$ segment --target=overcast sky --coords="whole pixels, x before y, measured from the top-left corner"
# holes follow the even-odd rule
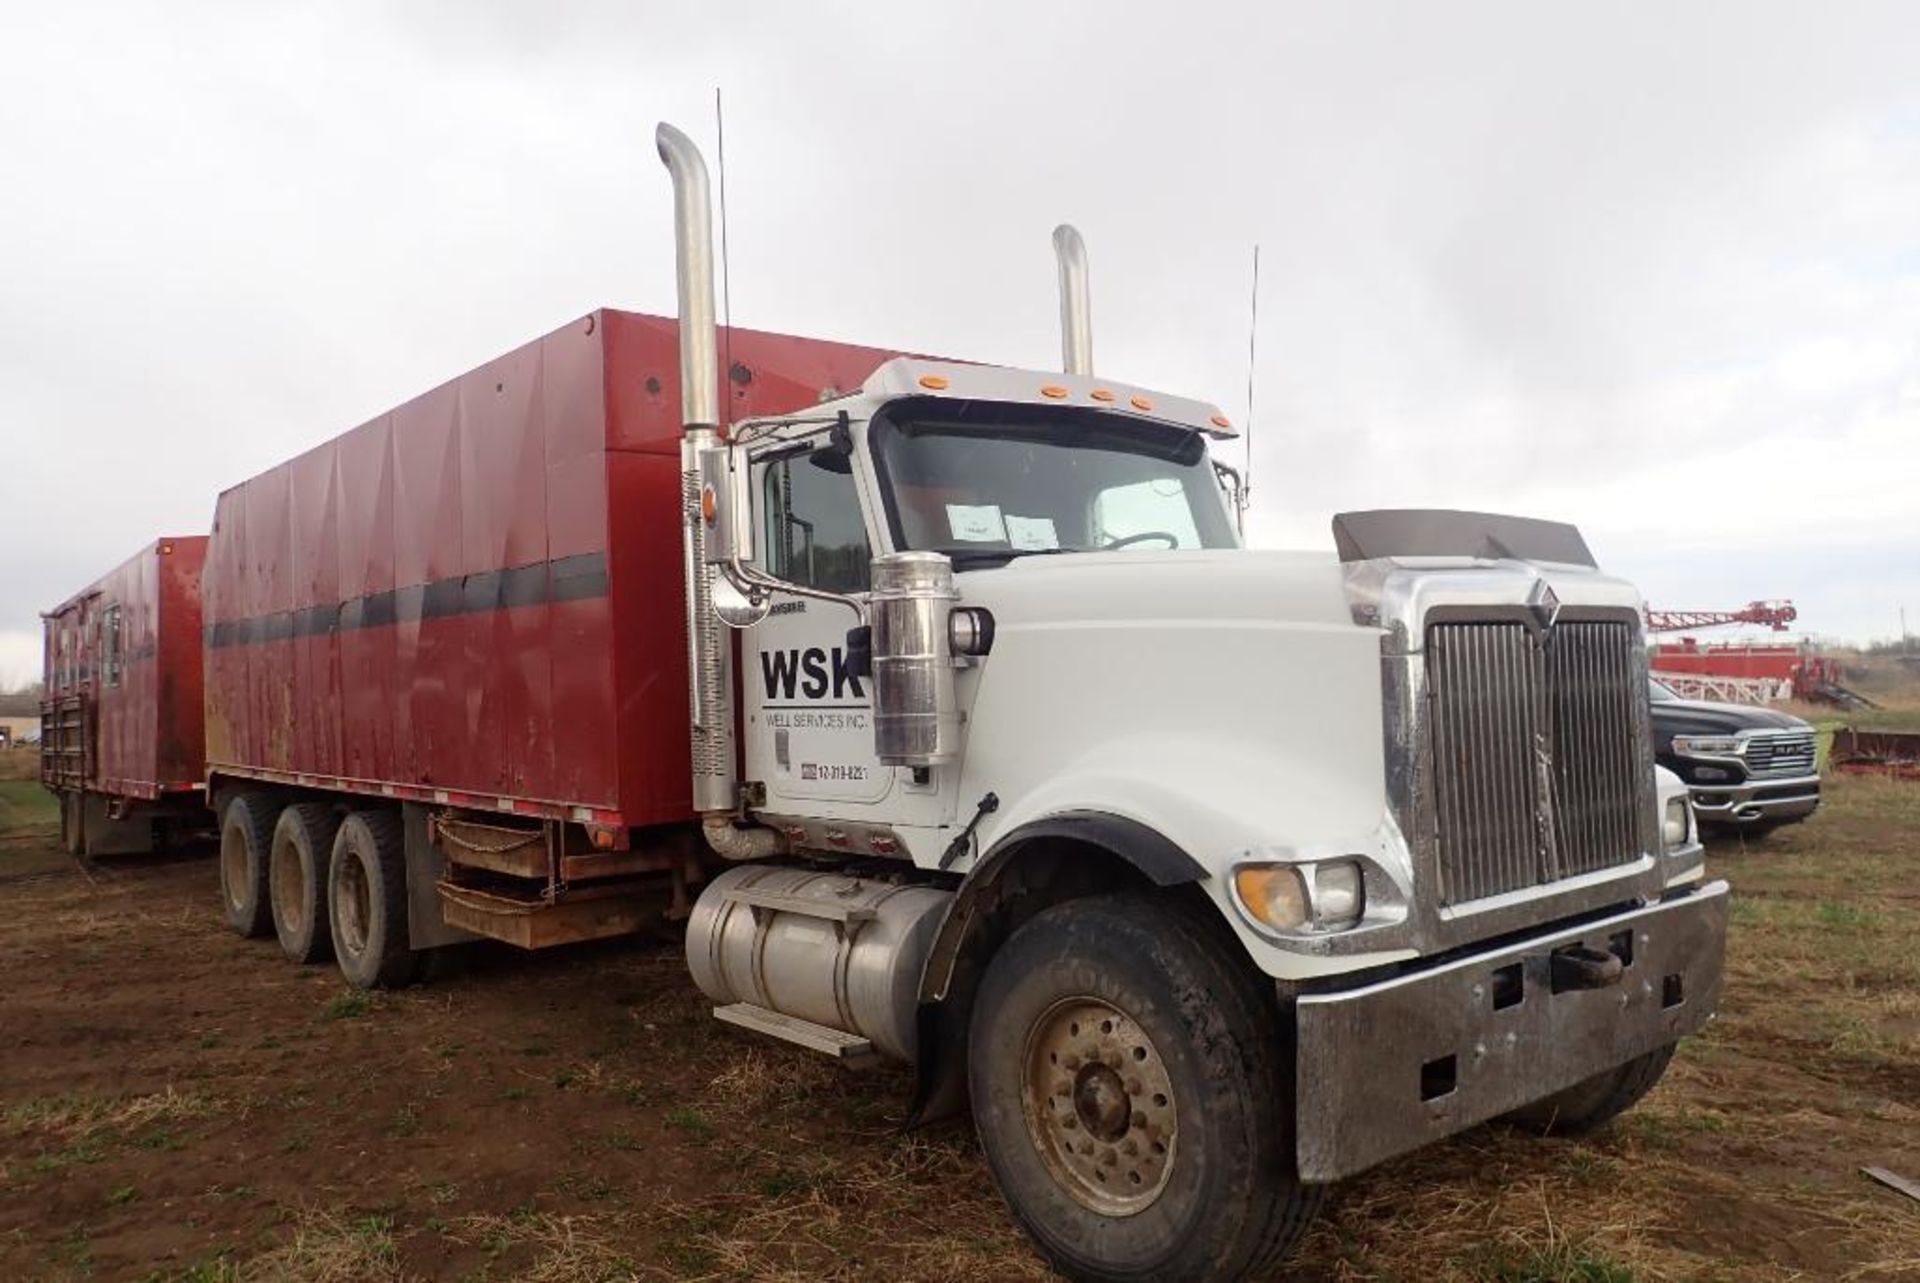
[[[1262,244],[1253,540],[1326,547],[1331,513],[1378,505],[1488,508],[1576,520],[1608,568],[1634,577],[1655,604],[1704,608],[1791,596],[1810,630],[1853,639],[1896,635],[1901,605],[1920,616],[1920,6],[1726,4],[838,6],[593,3],[219,3],[12,5],[0,61],[0,685],[38,672],[38,613],[159,534],[205,531],[216,491],[597,305],[673,310],[669,188],[650,141],[656,120],[673,119],[712,148],[712,88],[726,90],[733,316],[744,325],[1042,368],[1059,359],[1050,228],[1074,220],[1091,246],[1097,367],[1114,377],[1246,408],[1249,249]]]

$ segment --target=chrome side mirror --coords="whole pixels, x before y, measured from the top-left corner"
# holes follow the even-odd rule
[[[765,618],[771,605],[766,594],[740,582],[740,566],[753,556],[753,520],[750,461],[746,452],[733,445],[717,445],[702,451],[699,460],[699,494],[700,516],[705,528],[704,554],[707,566],[719,568],[711,586],[713,614],[726,626],[737,629],[751,628]]]
[[[724,566],[752,560],[753,554],[753,521],[749,458],[744,450],[730,444],[716,446],[703,451],[700,457],[700,496],[701,515],[706,527],[705,558],[708,564]]]
[[[950,621],[956,596],[951,559],[937,552],[911,551],[877,555],[871,560],[870,637],[873,724],[876,756],[885,764],[921,767],[953,760],[960,750],[960,727]]]
[[[716,577],[712,586],[712,604],[715,615],[726,627],[742,630],[753,627],[766,617],[770,609],[770,599],[764,595],[755,595],[740,589],[723,573]]]

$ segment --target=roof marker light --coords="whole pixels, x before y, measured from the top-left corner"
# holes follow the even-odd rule
[[[1151,400],[1143,396],[1136,395],[1129,398],[1131,406],[1137,410],[1144,411],[1150,411],[1153,407]]]
[[[947,389],[950,385],[950,380],[946,377],[934,374],[921,375],[918,381],[920,386],[927,389],[937,391]]]
[[[1052,399],[1063,399],[1068,396],[1068,391],[1065,387],[1057,385],[1044,385],[1039,389],[1042,396]]]
[[[1231,420],[1223,414],[1216,414],[1211,417],[1210,422],[1216,426],[1225,429],[1229,429],[1233,426]]]
[[[1089,393],[1092,400],[1109,403],[1116,400],[1116,394],[1108,389],[1095,389]]]

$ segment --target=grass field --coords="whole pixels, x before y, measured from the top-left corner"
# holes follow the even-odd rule
[[[127,860],[83,870],[53,852],[53,809],[11,781],[0,788],[0,1277],[168,1279],[999,1279],[1045,1274],[1001,1207],[967,1128],[898,1133],[908,1082],[899,1072],[845,1073],[802,1052],[754,1041],[711,1020],[670,944],[619,943],[535,957],[483,950],[413,990],[367,997],[344,989],[330,968],[295,968],[270,944],[236,940],[217,923],[215,870],[207,859]],[[1487,1127],[1339,1187],[1285,1278],[1620,1283],[1630,1280],[1823,1280],[1920,1278],[1920,1204],[1864,1179],[1862,1163],[1920,1175],[1920,786],[1846,777],[1810,824],[1713,850],[1713,873],[1732,879],[1737,895],[1723,1012],[1639,1109],[1590,1142],[1542,1141]]]

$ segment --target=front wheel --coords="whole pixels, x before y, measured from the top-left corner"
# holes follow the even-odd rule
[[[1318,1205],[1320,1189],[1298,1182],[1293,1155],[1291,1043],[1274,999],[1202,918],[1181,907],[1140,896],[1101,896],[1054,905],[1022,925],[995,956],[982,982],[970,1026],[967,1070],[975,1120],[995,1181],[1018,1219],[1059,1271],[1078,1280],[1236,1279],[1276,1260],[1298,1239]]]
[[[1544,1135],[1578,1136],[1592,1132],[1637,1103],[1660,1081],[1675,1051],[1673,1043],[1584,1080],[1567,1089],[1508,1114],[1507,1120],[1518,1127]]]

